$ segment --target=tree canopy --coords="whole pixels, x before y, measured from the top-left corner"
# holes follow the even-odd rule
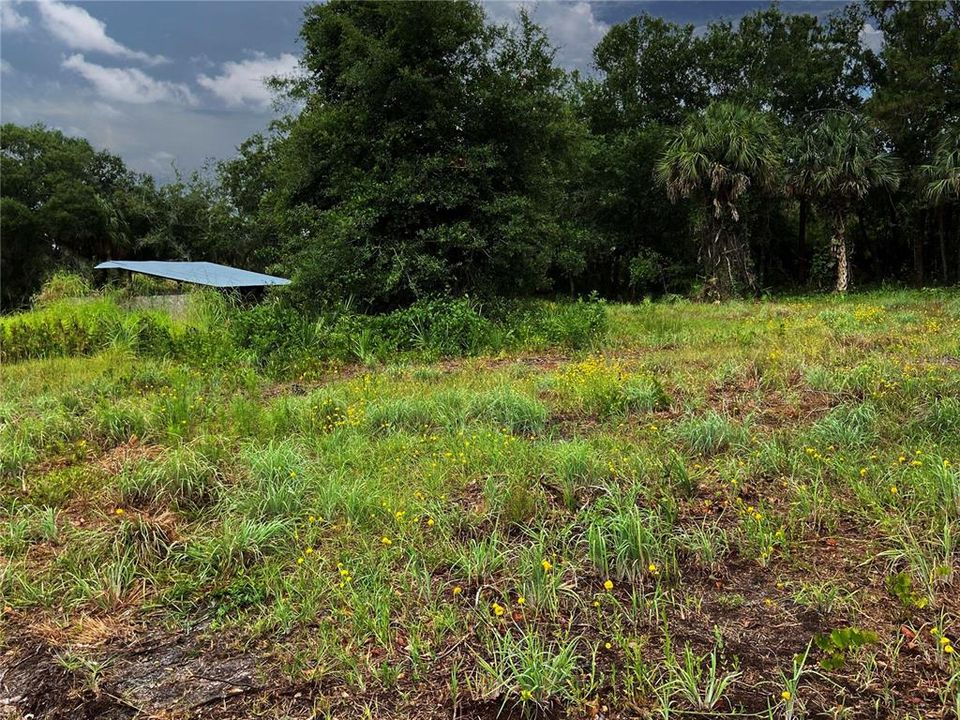
[[[611,27],[594,50],[593,72],[585,77],[559,69],[550,40],[524,11],[505,27],[491,23],[478,2],[352,2],[333,0],[304,9],[299,78],[274,84],[290,101],[289,112],[208,171],[157,188],[151,179],[128,170],[119,158],[46,128],[4,125],[2,143],[3,308],[23,304],[46,274],[61,266],[85,267],[106,256],[204,259],[287,273],[296,281],[286,294],[293,303],[316,308],[347,302],[372,310],[401,306],[427,296],[469,294],[484,298],[595,292],[613,298],[704,289],[711,297],[796,287],[837,288],[840,270],[861,285],[879,282],[948,283],[960,279],[960,203],[957,199],[957,129],[960,119],[960,3],[956,0],[915,3],[886,0],[850,5],[825,18],[768,6],[736,22],[716,22],[701,31],[644,14]],[[873,50],[862,41],[867,22],[882,32],[882,47]]]

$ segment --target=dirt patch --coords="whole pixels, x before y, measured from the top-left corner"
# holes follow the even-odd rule
[[[164,447],[158,445],[141,443],[137,437],[133,436],[126,442],[108,450],[96,460],[95,464],[98,468],[111,475],[115,475],[122,471],[124,467],[136,462],[156,459],[165,451]]]
[[[7,634],[15,640],[0,658],[0,718],[31,717],[37,720],[57,720],[71,718],[180,717],[201,716],[203,709],[239,696],[260,692],[265,689],[268,663],[263,654],[234,645],[226,635],[207,636],[204,632],[172,633],[158,631],[140,635],[132,642],[120,639],[94,650],[72,649],[51,642],[47,635],[22,627]]]

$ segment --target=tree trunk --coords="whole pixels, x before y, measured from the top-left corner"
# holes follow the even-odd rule
[[[706,279],[705,296],[713,300],[726,300],[746,292],[755,295],[757,285],[749,250],[733,228],[728,227],[722,219],[714,219],[708,225],[707,234],[702,251],[702,258]]]
[[[849,278],[850,272],[849,255],[846,237],[845,219],[837,218],[834,224],[834,232],[831,242],[831,246],[836,263],[836,280],[835,291],[838,293],[846,293],[849,288]]]

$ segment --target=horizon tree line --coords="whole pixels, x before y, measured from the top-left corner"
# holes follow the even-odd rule
[[[488,298],[593,292],[615,300],[677,292],[716,300],[782,290],[829,288],[839,292],[875,283],[949,284],[960,282],[960,1],[875,0],[849,6],[827,17],[785,13],[774,5],[733,22],[712,22],[704,32],[644,14],[612,27],[595,48],[590,77],[560,70],[548,37],[523,10],[513,26],[492,25],[475,2],[401,3],[334,1],[304,9],[300,78],[273,83],[298,109],[249,139],[211,171],[161,186],[86,142],[41,127],[4,126],[0,134],[3,309],[22,307],[48,272],[61,267],[86,268],[106,257],[204,259],[291,274],[290,303],[318,309],[348,300],[371,312],[401,306],[425,296],[470,294]],[[861,42],[866,21],[884,33],[879,53]]]

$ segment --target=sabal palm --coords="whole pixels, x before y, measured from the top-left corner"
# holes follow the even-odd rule
[[[935,148],[932,164],[923,166],[923,173],[927,180],[927,184],[924,193],[926,198],[934,204],[940,204],[960,199],[960,127],[953,127],[943,132]]]
[[[741,236],[738,225],[746,193],[752,188],[763,189],[770,187],[779,173],[780,161],[777,129],[766,115],[732,103],[714,103],[702,114],[691,117],[670,139],[657,166],[657,177],[664,186],[671,201],[694,197],[704,203],[706,214],[700,252],[709,288],[719,298],[727,297],[742,288],[756,290],[749,249]]]
[[[942,277],[944,281],[949,281],[946,234],[946,220],[960,200],[960,127],[952,126],[942,132],[936,145],[931,163],[921,167],[921,174],[926,183],[924,190],[924,197],[935,209],[938,220]],[[960,279],[960,223],[955,223],[957,235],[957,272]]]
[[[788,166],[787,186],[794,194],[812,198],[817,205],[828,214],[832,227],[831,247],[836,263],[836,291],[845,293],[849,287],[850,259],[846,230],[853,208],[874,188],[895,188],[899,180],[896,164],[892,156],[881,147],[875,134],[860,117],[844,113],[828,113],[792,144]]]

